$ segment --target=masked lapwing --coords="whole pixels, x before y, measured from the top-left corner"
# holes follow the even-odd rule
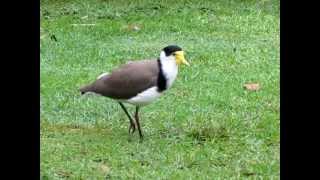
[[[139,120],[139,111],[140,107],[147,105],[159,98],[163,93],[171,87],[177,76],[179,65],[184,64],[189,66],[189,63],[185,59],[183,50],[179,46],[171,45],[162,49],[159,58],[147,60],[133,61],[123,65],[109,73],[104,73],[97,78],[94,82],[81,88],[80,89],[82,95],[88,92],[92,92],[115,100],[118,102],[130,121],[129,134],[135,132],[136,126],[138,130],[140,138],[143,138]],[[136,106],[134,119],[131,117],[123,103],[128,103]]]

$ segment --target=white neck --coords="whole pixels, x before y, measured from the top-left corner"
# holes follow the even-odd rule
[[[162,70],[165,77],[167,81],[167,88],[170,88],[172,85],[177,76],[178,72],[178,65],[177,65],[174,57],[172,56],[166,56],[164,52],[162,51],[160,55],[160,59],[162,66]]]

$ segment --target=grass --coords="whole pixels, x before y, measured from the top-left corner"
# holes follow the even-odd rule
[[[279,179],[279,135],[279,63],[279,2],[274,0],[255,1],[251,0],[213,1],[193,0],[156,2],[141,0],[133,2],[121,0],[63,1],[49,1],[41,0],[41,11],[40,66],[41,90],[41,179],[204,179]],[[118,104],[109,99],[96,96],[80,96],[79,87],[93,80],[101,73],[107,72],[130,59],[134,60],[158,56],[160,49],[169,44],[178,44],[184,49],[191,67],[182,67],[172,88],[156,102],[143,108],[141,112],[141,122],[145,138],[140,144],[137,134],[130,138],[127,133],[129,122]],[[261,89],[257,91],[248,91],[243,88],[244,83],[260,83]],[[89,26],[81,26],[72,24],[94,24]]]

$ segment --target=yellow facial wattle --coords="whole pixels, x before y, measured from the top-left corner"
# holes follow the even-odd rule
[[[182,64],[186,64],[184,65],[190,66],[190,64],[185,60],[184,53],[183,51],[179,51],[175,52],[176,63],[179,65]]]

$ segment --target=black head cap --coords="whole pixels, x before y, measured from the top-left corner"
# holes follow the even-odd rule
[[[165,51],[166,56],[169,56],[173,53],[177,51],[182,51],[182,48],[178,47],[180,46],[174,45],[170,45],[164,48],[163,49],[164,53]]]

